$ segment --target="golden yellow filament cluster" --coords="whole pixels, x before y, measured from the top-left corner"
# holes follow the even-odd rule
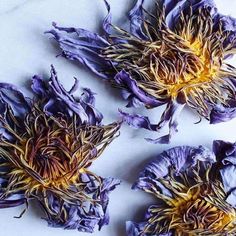
[[[222,232],[226,232],[230,233],[234,230],[236,218],[236,213],[234,208],[231,208],[225,204],[216,204],[221,198],[217,198],[220,193],[212,194],[212,190],[209,185],[205,184],[201,184],[203,185],[194,186],[188,191],[184,200],[179,199],[174,203],[175,207],[171,220],[171,228],[176,228],[176,235],[208,235],[212,235],[214,232],[214,235],[222,235]]]
[[[203,8],[192,14],[192,10],[190,7],[189,14],[182,13],[179,20],[174,29],[170,30],[165,22],[164,10],[160,10],[158,17],[151,16],[153,22],[144,21],[144,30],[149,39],[142,40],[119,28],[115,28],[126,42],[115,43],[105,49],[103,53],[108,59],[113,61],[118,71],[123,68],[129,72],[137,82],[138,86],[146,92],[159,100],[164,100],[175,99],[181,91],[186,96],[186,103],[204,117],[209,119],[209,105],[220,103],[227,106],[227,101],[232,98],[234,93],[231,83],[227,80],[229,77],[236,76],[236,71],[224,62],[226,56],[233,53],[232,45],[225,46],[224,43],[228,36],[222,29],[221,23],[219,23],[218,30],[214,29],[214,25],[210,10]]]
[[[26,197],[42,193],[43,195],[48,190],[55,192],[66,197],[76,198],[78,193],[70,192],[70,186],[80,189],[83,187],[79,180],[80,174],[85,172],[90,174],[96,178],[94,174],[90,173],[87,169],[96,158],[101,154],[104,149],[113,139],[115,134],[119,128],[119,124],[115,123],[105,126],[78,125],[77,117],[75,114],[72,118],[48,116],[35,105],[25,119],[24,124],[21,124],[15,119],[15,130],[6,123],[3,124],[4,127],[14,138],[13,142],[8,141],[3,138],[0,143],[0,154],[6,160],[6,164],[11,171],[9,173],[10,179],[5,193],[9,195],[21,191],[25,192]]]
[[[211,181],[209,177],[210,168],[208,169],[205,178],[200,178],[199,171],[195,170],[194,173],[195,177],[189,177],[185,174],[178,177],[178,181],[172,176],[167,179],[163,179],[160,181],[170,192],[172,196],[167,196],[157,191],[154,193],[159,200],[163,202],[162,207],[160,205],[151,207],[149,212],[153,216],[149,218],[148,225],[144,228],[144,233],[148,233],[154,235],[161,233],[174,232],[174,235],[181,236],[187,236],[212,235],[216,236],[231,235],[236,235],[236,212],[234,208],[224,200],[227,198],[222,185],[218,180]]]

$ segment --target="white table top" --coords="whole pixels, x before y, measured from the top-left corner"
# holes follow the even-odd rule
[[[58,72],[61,81],[67,89],[72,85],[74,76],[79,78],[83,87],[89,87],[97,93],[97,106],[104,115],[106,123],[116,120],[118,116],[117,109],[122,108],[127,111],[132,109],[124,108],[126,103],[121,97],[118,91],[114,89],[84,68],[62,58],[56,58],[55,55],[59,52],[50,40],[48,35],[43,32],[51,28],[51,22],[54,21],[63,26],[70,26],[86,28],[95,31],[99,30],[99,25],[106,13],[103,0],[0,0],[0,81],[14,83],[20,86],[25,86],[33,74],[43,74],[47,77],[49,76],[50,64],[54,64]],[[151,158],[165,149],[178,145],[203,145],[210,147],[214,139],[222,139],[230,141],[236,141],[236,119],[227,123],[216,125],[210,125],[205,121],[198,125],[193,124],[198,121],[198,117],[186,109],[182,114],[178,133],[173,139],[171,145],[156,145],[145,142],[144,137],[157,137],[157,134],[142,130],[135,130],[125,125],[121,131],[121,135],[106,149],[104,153],[94,164],[92,168],[96,173],[104,177],[112,176],[121,179],[122,183],[110,196],[109,210],[111,218],[110,225],[103,228],[101,232],[95,232],[94,236],[125,236],[125,220],[141,220],[145,207],[155,200],[141,191],[131,191],[131,185],[137,177],[140,170]],[[75,231],[67,231],[47,227],[47,223],[39,218],[43,215],[36,207],[31,205],[26,214],[20,219],[12,218],[19,215],[24,207],[0,210],[0,235],[7,236],[55,236],[75,236],[86,235]],[[109,0],[113,11],[114,21],[122,24],[126,19],[121,16],[126,14],[133,4],[134,0]],[[222,13],[236,16],[236,1],[228,0],[216,0],[218,7]],[[149,114],[152,120],[157,121],[163,108],[159,108],[148,112],[144,109],[140,109],[138,113]],[[236,59],[232,63],[236,65]]]

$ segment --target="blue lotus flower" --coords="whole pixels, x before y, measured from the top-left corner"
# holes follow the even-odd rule
[[[27,204],[32,200],[38,201],[45,212],[45,218],[50,226],[68,229],[77,229],[83,232],[93,232],[96,226],[100,227],[109,223],[109,217],[107,209],[109,200],[109,194],[121,181],[111,178],[103,178],[88,170],[92,162],[98,158],[106,147],[115,137],[121,123],[117,122],[107,125],[102,124],[102,115],[95,107],[95,100],[94,93],[89,89],[85,89],[82,95],[78,99],[73,95],[78,87],[78,80],[68,93],[58,80],[56,70],[52,67],[50,80],[46,81],[39,76],[33,76],[32,83],[33,98],[28,98],[13,85],[0,82],[0,108],[1,112],[0,119],[1,134],[0,141],[0,208],[14,207],[23,204]]]
[[[157,156],[150,164],[148,164],[140,174],[138,181],[134,184],[133,188],[142,190],[153,195],[156,203],[149,207],[145,215],[144,221],[140,223],[132,222],[127,222],[127,236],[152,236],[157,235],[161,236],[188,235],[235,235],[236,231],[236,195],[235,190],[236,184],[234,180],[236,175],[236,145],[222,141],[213,141],[213,152],[202,146],[198,147],[182,146],[170,149]]]
[[[124,121],[136,128],[143,128],[154,131],[158,131],[165,126],[169,126],[169,134],[151,141],[155,143],[168,143],[172,135],[177,132],[178,116],[186,105],[213,124],[228,121],[236,117],[235,79],[236,75],[235,68],[227,63],[226,59],[230,57],[235,53],[236,43],[236,22],[234,18],[222,15],[218,12],[213,0],[157,0],[152,12],[144,10],[144,0],[138,0],[129,14],[130,26],[129,32],[111,24],[110,5],[105,1],[109,13],[104,20],[103,25],[104,34],[102,36],[80,28],[67,28],[59,27],[54,23],[54,29],[49,31],[60,45],[63,56],[70,60],[77,61],[87,67],[100,77],[110,80],[115,86],[120,88],[124,97],[128,102],[128,107],[144,106],[148,109],[166,105],[166,108],[158,124],[151,124],[149,118],[137,114],[133,115],[121,111]]]

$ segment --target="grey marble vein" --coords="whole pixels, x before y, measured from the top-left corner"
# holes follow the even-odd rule
[[[22,8],[29,4],[30,3],[38,1],[36,2],[38,2],[41,0],[25,0],[21,2],[14,5],[14,6],[8,8],[8,9],[1,11],[0,9],[0,16],[2,15],[6,15],[14,12],[17,11]]]

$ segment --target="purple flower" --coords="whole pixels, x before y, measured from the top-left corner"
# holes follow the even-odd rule
[[[148,109],[167,105],[160,121],[156,124],[151,124],[149,119],[136,114],[132,115],[122,112],[123,119],[132,126],[157,131],[168,124],[170,132],[163,137],[151,141],[155,143],[168,143],[173,135],[177,130],[179,114],[186,105],[213,124],[227,121],[236,117],[235,76],[236,78],[235,68],[228,64],[225,59],[229,58],[235,53],[236,43],[236,22],[234,18],[222,15],[218,12],[213,0],[162,0],[157,2],[152,13],[144,9],[144,0],[137,0],[133,9],[129,12],[130,30],[126,31],[116,26],[111,23],[112,18],[109,4],[105,1],[109,13],[103,21],[103,35],[99,35],[80,28],[64,28],[53,24],[54,28],[50,32],[59,44],[62,51],[62,55],[68,59],[77,61],[87,67],[100,77],[111,80],[112,84],[121,89],[123,97],[128,101],[127,107],[132,107],[144,106]]]
[[[127,222],[127,236],[151,236],[158,235],[162,236],[187,235],[234,235],[236,232],[236,185],[234,180],[236,175],[236,144],[229,143],[222,141],[213,141],[213,152],[203,146],[197,147],[181,146],[170,149],[157,156],[151,163],[147,165],[141,173],[138,180],[133,187],[135,190],[140,189],[154,196],[155,203],[149,207],[145,215],[143,222],[137,223],[131,221]]]
[[[98,225],[100,229],[109,222],[108,208],[109,194],[121,181],[111,178],[103,178],[88,170],[92,162],[98,158],[106,147],[115,138],[120,126],[119,121],[105,126],[102,122],[102,115],[95,107],[95,100],[94,93],[88,88],[84,89],[82,94],[78,99],[74,95],[78,86],[78,80],[68,93],[58,80],[56,70],[52,67],[50,80],[44,80],[39,76],[33,76],[32,83],[33,98],[27,98],[12,84],[0,83],[0,107],[1,111],[0,120],[1,133],[0,142],[0,208],[14,207],[22,204],[26,204],[33,199],[38,201],[45,212],[45,218],[50,226],[68,229],[77,229],[83,232],[93,232]]]

